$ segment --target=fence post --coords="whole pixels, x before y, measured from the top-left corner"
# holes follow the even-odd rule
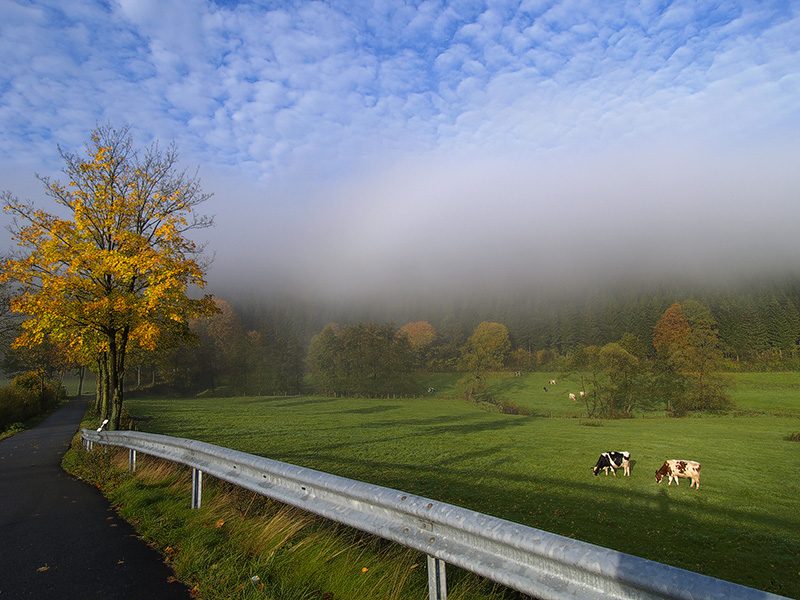
[[[196,509],[200,508],[202,496],[202,471],[196,468],[192,468],[192,495],[191,508]]]
[[[129,472],[134,472],[136,467],[136,450],[132,449],[129,449]]]
[[[447,596],[446,579],[445,569],[446,563],[442,560],[428,555],[427,558],[429,585],[429,600],[446,600]]]

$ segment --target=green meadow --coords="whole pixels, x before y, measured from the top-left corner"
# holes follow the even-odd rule
[[[800,598],[800,442],[787,439],[800,430],[800,373],[735,374],[737,412],[676,419],[653,413],[622,420],[588,421],[567,394],[578,389],[574,382],[547,383],[558,374],[535,373],[519,377],[497,374],[489,390],[498,399],[511,401],[538,416],[500,414],[493,406],[469,404],[456,395],[455,376],[441,375],[430,379],[437,393],[418,399],[359,399],[310,396],[182,399],[130,398],[126,404],[134,417],[151,417],[139,424],[142,430],[195,439],[428,497],[595,544],[790,597]],[[702,462],[700,489],[655,483],[654,471],[670,457]],[[591,469],[601,451],[626,450],[632,453],[632,477],[592,476]]]

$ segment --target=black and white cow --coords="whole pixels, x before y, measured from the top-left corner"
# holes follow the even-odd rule
[[[622,452],[610,451],[601,454],[595,466],[592,468],[594,476],[598,475],[600,470],[604,470],[607,477],[609,469],[616,478],[615,469],[623,468],[625,476],[630,476],[630,453],[626,451]]]

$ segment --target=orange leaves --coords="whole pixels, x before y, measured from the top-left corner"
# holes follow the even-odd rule
[[[435,340],[437,335],[436,329],[431,324],[426,321],[420,321],[416,322],[410,322],[399,329],[399,333],[405,334],[408,338],[409,342],[414,349],[418,351],[426,348],[432,344]]]
[[[654,347],[659,354],[666,355],[687,345],[690,332],[689,322],[684,315],[682,307],[680,303],[675,303],[667,309],[654,327],[653,340]]]

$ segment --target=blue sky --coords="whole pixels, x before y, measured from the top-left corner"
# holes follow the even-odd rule
[[[211,2],[202,0],[0,1],[0,188],[33,200],[43,197],[33,173],[56,174],[61,165],[56,146],[78,151],[96,123],[131,124],[137,143],[176,141],[185,166],[198,169],[218,226],[203,235],[216,256],[210,276],[212,291],[236,283],[354,293],[456,284],[592,280],[620,273],[676,275],[759,271],[784,268],[800,260],[800,2],[592,2],[588,1],[404,2]]]

